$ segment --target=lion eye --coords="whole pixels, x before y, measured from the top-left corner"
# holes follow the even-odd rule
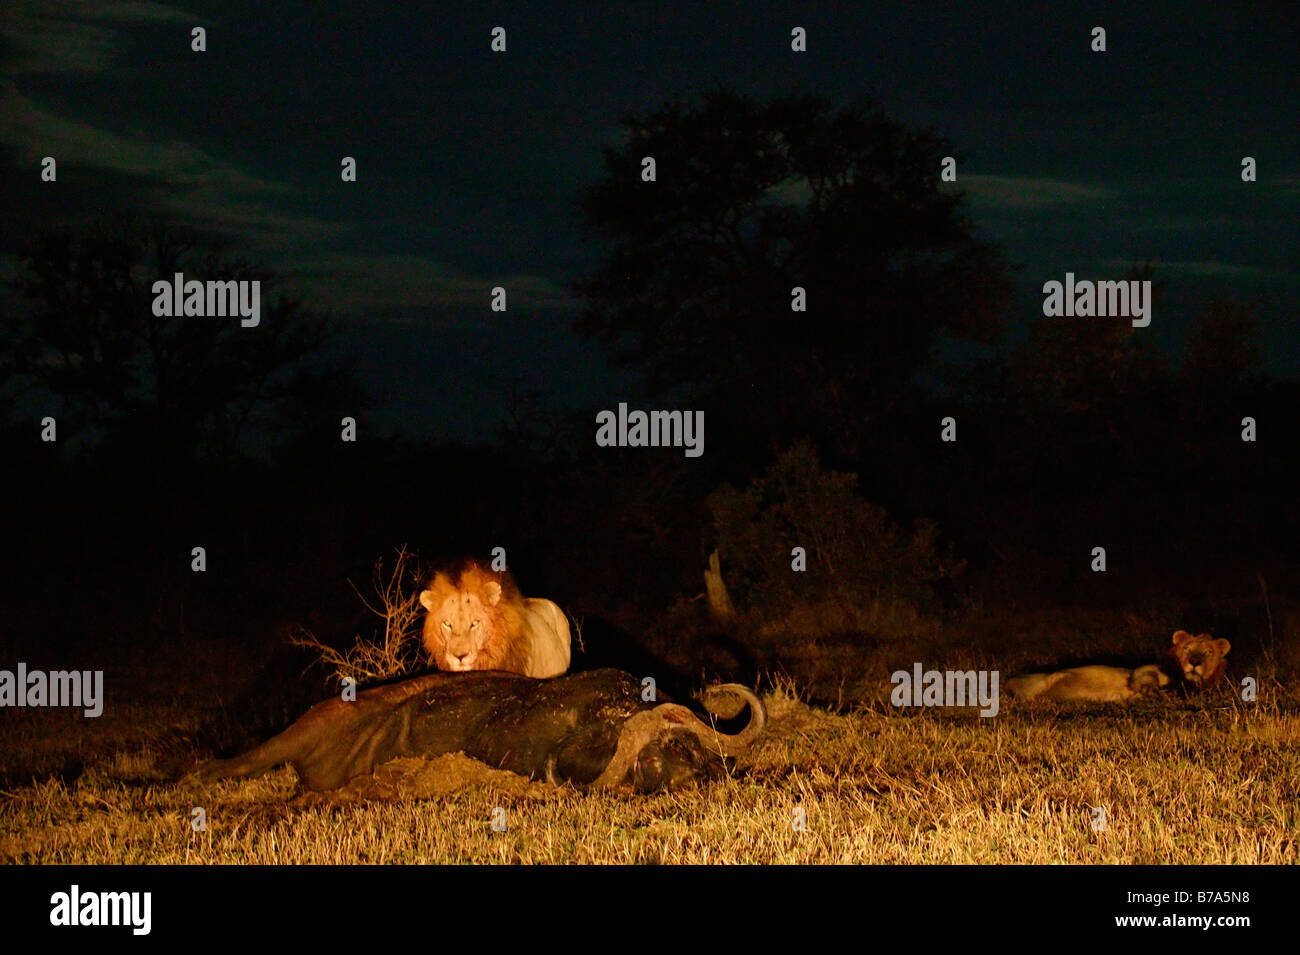
[[[443,620],[442,625],[445,629],[450,630],[452,629],[452,625],[450,621]]]
[[[476,629],[479,625],[480,621],[476,619],[471,622],[470,627],[471,630]]]

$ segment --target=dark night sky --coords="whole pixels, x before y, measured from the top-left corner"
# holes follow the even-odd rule
[[[599,174],[599,145],[614,141],[617,118],[724,84],[757,96],[811,90],[842,104],[864,92],[902,123],[933,128],[953,141],[976,223],[1020,268],[1011,339],[1037,314],[1043,281],[1065,276],[1120,278],[1129,262],[1150,259],[1170,287],[1149,331],[1165,339],[1190,317],[1189,308],[1216,293],[1257,303],[1272,371],[1295,376],[1300,345],[1300,123],[1300,40],[1291,3],[1155,0],[1138,4],[980,2],[947,16],[948,5],[901,3],[328,3],[111,3],[10,0],[0,16],[0,141],[7,211],[0,229],[0,267],[11,273],[18,241],[41,219],[117,207],[164,211],[238,237],[255,257],[280,270],[290,286],[340,316],[385,425],[416,432],[473,439],[500,418],[499,377],[520,374],[567,402],[591,399],[610,405],[629,396],[596,353],[566,331],[575,306],[564,289],[599,253],[580,240],[572,207],[580,188]],[[487,311],[487,291],[500,283],[512,292],[506,317]],[[58,185],[37,183],[37,162],[48,153],[60,160]],[[1259,182],[1243,185],[1238,172],[1245,154],[1259,162]],[[789,52],[789,30],[807,27],[810,53]],[[208,29],[208,53],[189,52],[189,28]],[[489,30],[508,29],[509,53],[489,52]],[[358,159],[359,182],[339,182],[339,159]],[[1109,53],[1091,53],[1089,30],[1106,27]]]

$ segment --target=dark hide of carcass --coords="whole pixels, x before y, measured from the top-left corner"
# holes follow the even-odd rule
[[[396,757],[432,757],[460,751],[491,766],[536,779],[598,789],[630,788],[638,793],[679,787],[718,775],[725,757],[742,754],[764,730],[767,715],[759,699],[743,686],[728,684],[707,689],[702,700],[709,713],[729,720],[749,708],[748,724],[735,735],[722,734],[681,704],[643,702],[641,681],[628,673],[607,669],[543,680],[494,671],[434,673],[360,692],[353,703],[335,699],[318,703],[282,733],[240,757],[212,762],[196,772],[200,781],[257,775],[287,761],[295,768],[305,789],[320,791],[337,789]]]

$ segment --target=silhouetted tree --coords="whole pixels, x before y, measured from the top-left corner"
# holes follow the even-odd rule
[[[1013,381],[1029,417],[1101,414],[1109,432],[1114,433],[1113,413],[1126,413],[1122,409],[1162,371],[1162,362],[1142,329],[1133,327],[1131,317],[1040,317],[1032,326],[1029,340],[1013,355]],[[1132,266],[1123,281],[1152,281],[1152,295],[1158,305],[1163,295],[1164,281],[1153,279],[1150,265]]]
[[[716,91],[696,107],[673,103],[643,118],[625,117],[626,141],[604,151],[605,176],[580,201],[587,231],[613,242],[603,264],[575,287],[587,302],[576,328],[604,344],[618,362],[635,367],[649,388],[661,396],[684,395],[724,413],[712,435],[777,447],[807,433],[829,448],[852,454],[858,448],[864,420],[885,411],[903,394],[940,333],[982,341],[995,339],[1009,287],[998,247],[974,239],[961,192],[941,187],[940,161],[953,150],[936,134],[906,130],[863,99],[836,113],[823,97],[777,98],[764,105],[730,91]],[[791,312],[791,289],[807,289],[807,313]],[[657,182],[642,182],[642,157],[656,159]]]
[[[138,467],[152,467],[164,461],[179,466],[197,459],[230,455],[259,427],[269,427],[294,400],[321,393],[322,375],[335,392],[344,387],[346,375],[315,362],[329,332],[327,320],[304,309],[300,301],[272,292],[275,275],[171,225],[121,216],[78,231],[66,226],[35,237],[14,288],[20,298],[0,333],[0,364],[12,389],[36,394],[35,407],[53,398],[51,409],[60,419],[60,439],[79,435],[129,454]],[[245,329],[237,317],[158,317],[153,314],[153,282],[183,271],[186,279],[261,280],[261,324]]]
[[[211,608],[241,606],[250,591],[234,566],[263,550],[254,534],[283,499],[275,482],[260,477],[270,452],[287,446],[286,438],[311,434],[316,455],[339,450],[339,412],[355,415],[364,404],[355,380],[323,351],[330,331],[328,320],[274,289],[275,275],[228,252],[228,246],[173,225],[122,215],[83,226],[59,228],[34,236],[0,327],[0,385],[8,415],[28,421],[21,434],[27,464],[9,474],[28,506],[15,520],[14,539],[37,540],[31,552],[12,559],[29,578],[25,591],[63,587],[91,553],[97,570],[84,578],[67,620],[50,613],[46,623],[67,635],[89,630],[88,619],[128,640],[152,634],[176,636],[209,613],[194,610],[196,600]],[[186,280],[261,281],[260,323],[242,328],[239,317],[155,316],[153,283],[182,272]],[[221,573],[208,576],[191,572],[191,549],[201,543]],[[47,414],[58,421],[58,445],[42,445],[36,438],[39,418]]]
[[[1258,325],[1252,306],[1216,298],[1196,316],[1187,334],[1183,354],[1182,377],[1191,389],[1222,394],[1225,390],[1233,392],[1259,385],[1263,377],[1263,364]]]
[[[1191,507],[1195,506],[1194,494],[1217,503],[1202,523],[1204,535],[1230,541],[1240,527],[1254,523],[1249,515],[1267,495],[1252,492],[1267,486],[1268,454],[1259,455],[1241,441],[1242,420],[1244,416],[1276,422],[1268,413],[1267,390],[1258,323],[1249,304],[1214,298],[1196,315],[1186,335],[1177,397],[1185,436],[1181,450],[1184,464],[1197,475],[1192,487],[1181,490],[1180,497]]]

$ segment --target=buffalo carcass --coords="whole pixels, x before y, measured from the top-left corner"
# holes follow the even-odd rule
[[[503,672],[433,673],[360,692],[354,702],[332,699],[317,704],[282,733],[239,757],[211,762],[196,773],[200,782],[260,774],[284,762],[294,766],[305,789],[318,791],[333,790],[395,758],[462,752],[491,766],[532,778],[596,789],[629,789],[640,792],[676,788],[718,775],[725,757],[742,754],[763,732],[767,717],[761,701],[743,685],[727,684],[706,689],[702,702],[710,714],[729,720],[750,709],[747,724],[734,735],[723,734],[680,704],[643,702],[641,681],[626,672],[604,669],[542,681]]]

